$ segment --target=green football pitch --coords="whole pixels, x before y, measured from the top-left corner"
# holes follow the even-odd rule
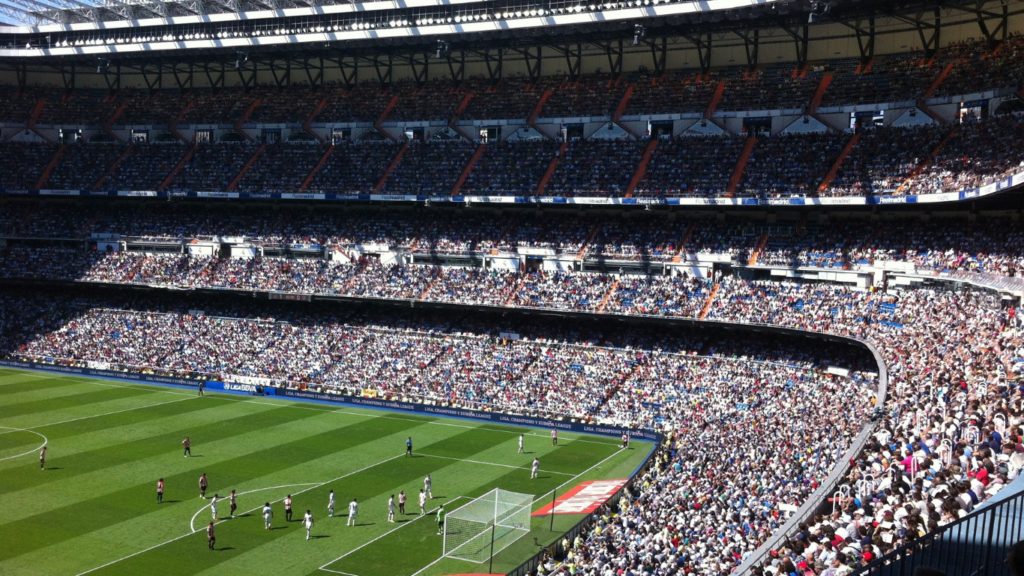
[[[645,459],[653,445],[635,440],[628,450],[620,450],[617,439],[561,432],[555,448],[547,430],[256,397],[209,393],[199,398],[194,391],[45,373],[0,369],[0,575],[207,574],[430,576],[487,571],[488,565],[442,557],[442,541],[432,515],[420,517],[417,497],[425,476],[431,474],[435,499],[426,503],[431,511],[442,503],[449,512],[494,488],[535,495],[534,511],[551,501],[553,489],[560,494],[587,480],[627,478]],[[508,572],[581,520],[579,515],[557,515],[551,532],[550,517],[533,517],[530,533],[494,557],[493,572]],[[210,480],[207,495],[239,493],[237,517],[228,519],[228,501],[219,503],[216,550],[208,550],[205,528],[211,520],[210,502],[199,497],[198,479],[204,472]],[[388,497],[403,489],[408,496],[407,515],[398,514],[395,523],[386,522]],[[346,526],[347,504],[355,497],[359,502],[358,526]],[[309,541],[299,519],[308,508],[317,519]],[[265,530],[260,510],[268,500],[274,508],[273,530]],[[295,517],[286,523],[282,499],[293,496]],[[326,507],[329,489],[336,492],[336,516],[329,519]],[[542,462],[539,478],[531,480],[529,468],[535,455]],[[184,459],[181,440],[191,436],[193,457]],[[157,479],[165,478],[164,503],[156,503]],[[45,470],[40,470],[38,454],[44,442],[48,448]],[[413,438],[415,458],[405,458],[405,438]],[[525,434],[525,454],[517,454],[518,434]]]

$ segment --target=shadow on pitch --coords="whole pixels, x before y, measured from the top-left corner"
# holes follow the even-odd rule
[[[329,538],[331,536],[327,535],[311,535],[308,539],[313,540],[325,538]]]
[[[232,547],[224,547],[220,548],[214,548],[214,551],[216,551],[220,552],[233,550],[236,548]]]

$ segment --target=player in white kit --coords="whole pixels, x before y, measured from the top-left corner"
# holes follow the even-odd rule
[[[310,510],[307,510],[303,520],[303,523],[306,530],[306,540],[310,540],[310,532],[314,524],[314,519],[312,514]]]
[[[395,512],[395,498],[392,494],[388,502],[388,509],[387,522],[391,523],[395,522],[394,518]]]
[[[265,529],[269,530],[273,529],[271,527],[272,522],[273,512],[269,502],[266,502],[262,510],[265,525]]]
[[[217,493],[213,497],[211,504],[211,511],[213,520],[216,521],[218,520],[217,511],[217,504],[219,496]]]
[[[432,499],[434,498],[432,494],[432,480],[429,474],[424,478],[424,490],[426,494],[427,498]]]
[[[421,515],[425,515],[425,511],[426,497],[425,491],[421,488],[419,495],[419,506],[421,510]]]
[[[358,512],[358,504],[355,498],[349,503],[349,513],[347,522],[347,526],[352,526],[356,525],[356,520]]]
[[[329,500],[327,508],[329,512],[329,517],[334,517],[335,499],[335,494],[332,488],[329,494]]]
[[[518,440],[518,453],[523,453],[524,451],[524,438],[522,434],[520,434]]]
[[[535,458],[532,464],[531,473],[531,479],[537,478],[538,473],[540,464],[539,462],[539,458]]]

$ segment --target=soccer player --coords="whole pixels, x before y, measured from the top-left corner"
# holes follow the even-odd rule
[[[198,386],[198,396],[204,396],[205,384],[205,382],[201,381],[200,382]]]
[[[421,515],[425,515],[425,510],[426,496],[425,491],[421,488],[419,495],[419,506],[421,510]]]
[[[540,463],[539,464],[539,458],[535,458],[532,464],[531,473],[531,479],[536,479],[538,474]]]
[[[407,497],[404,492],[405,491],[400,491],[398,502],[399,506],[399,510],[401,514],[406,515],[405,506],[406,501]]]
[[[314,524],[314,519],[312,513],[308,509],[304,516],[303,523],[306,530],[306,540],[310,540],[310,532]]]
[[[357,499],[355,498],[349,503],[349,513],[347,522],[347,526],[355,526],[358,513],[358,506]]]
[[[201,493],[201,498],[205,499],[205,493],[207,489],[208,483],[207,477],[204,472],[199,479],[199,486]]]
[[[428,499],[434,499],[432,492],[432,480],[429,474],[424,478],[424,490]]]
[[[47,448],[44,444],[40,453],[40,467],[41,471],[45,469],[45,464],[46,452]]]
[[[292,522],[292,499],[290,494],[288,494],[284,501],[286,520],[286,522]]]
[[[208,543],[208,547],[210,550],[214,550],[215,542],[216,540],[215,535],[214,522],[210,522],[207,529]]]
[[[627,449],[629,444],[629,437],[628,433],[624,432],[622,435],[622,449]]]
[[[405,456],[407,457],[411,457],[413,453],[413,450],[411,437],[408,437],[406,443],[406,451]]]
[[[182,444],[184,447],[184,456],[187,457],[191,455],[191,451],[190,448],[191,444],[190,439],[191,438],[187,437],[183,440]]]
[[[553,446],[557,446],[558,440],[558,430],[553,428],[551,432],[552,444]]]
[[[212,499],[211,506],[211,510],[213,521],[218,521],[217,512],[217,504],[219,496],[218,494],[215,494]]]
[[[524,436],[520,433],[518,440],[518,453],[523,453],[524,451]]]
[[[332,488],[329,493],[329,500],[327,508],[329,512],[329,517],[334,517],[335,501],[335,494]]]
[[[395,498],[392,494],[388,503],[388,511],[387,520],[390,524],[395,522],[394,518],[395,506]]]
[[[231,518],[234,518],[235,512],[237,508],[236,491],[232,490],[230,494],[230,514]]]
[[[157,485],[157,500],[158,504],[162,503],[163,494],[164,490],[164,479],[160,478]]]
[[[443,504],[438,508],[436,516],[436,520],[438,527],[438,531],[437,535],[443,535],[445,514],[444,510],[444,506]]]
[[[272,508],[269,502],[266,502],[263,508],[262,512],[265,524],[265,529],[269,530],[273,529],[271,528],[273,513]]]

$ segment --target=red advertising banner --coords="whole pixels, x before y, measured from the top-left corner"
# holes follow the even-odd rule
[[[542,508],[534,512],[531,516],[546,516],[550,514],[587,514],[595,511],[622,487],[628,482],[624,479],[604,480],[584,482],[557,498],[554,504],[549,503]]]

